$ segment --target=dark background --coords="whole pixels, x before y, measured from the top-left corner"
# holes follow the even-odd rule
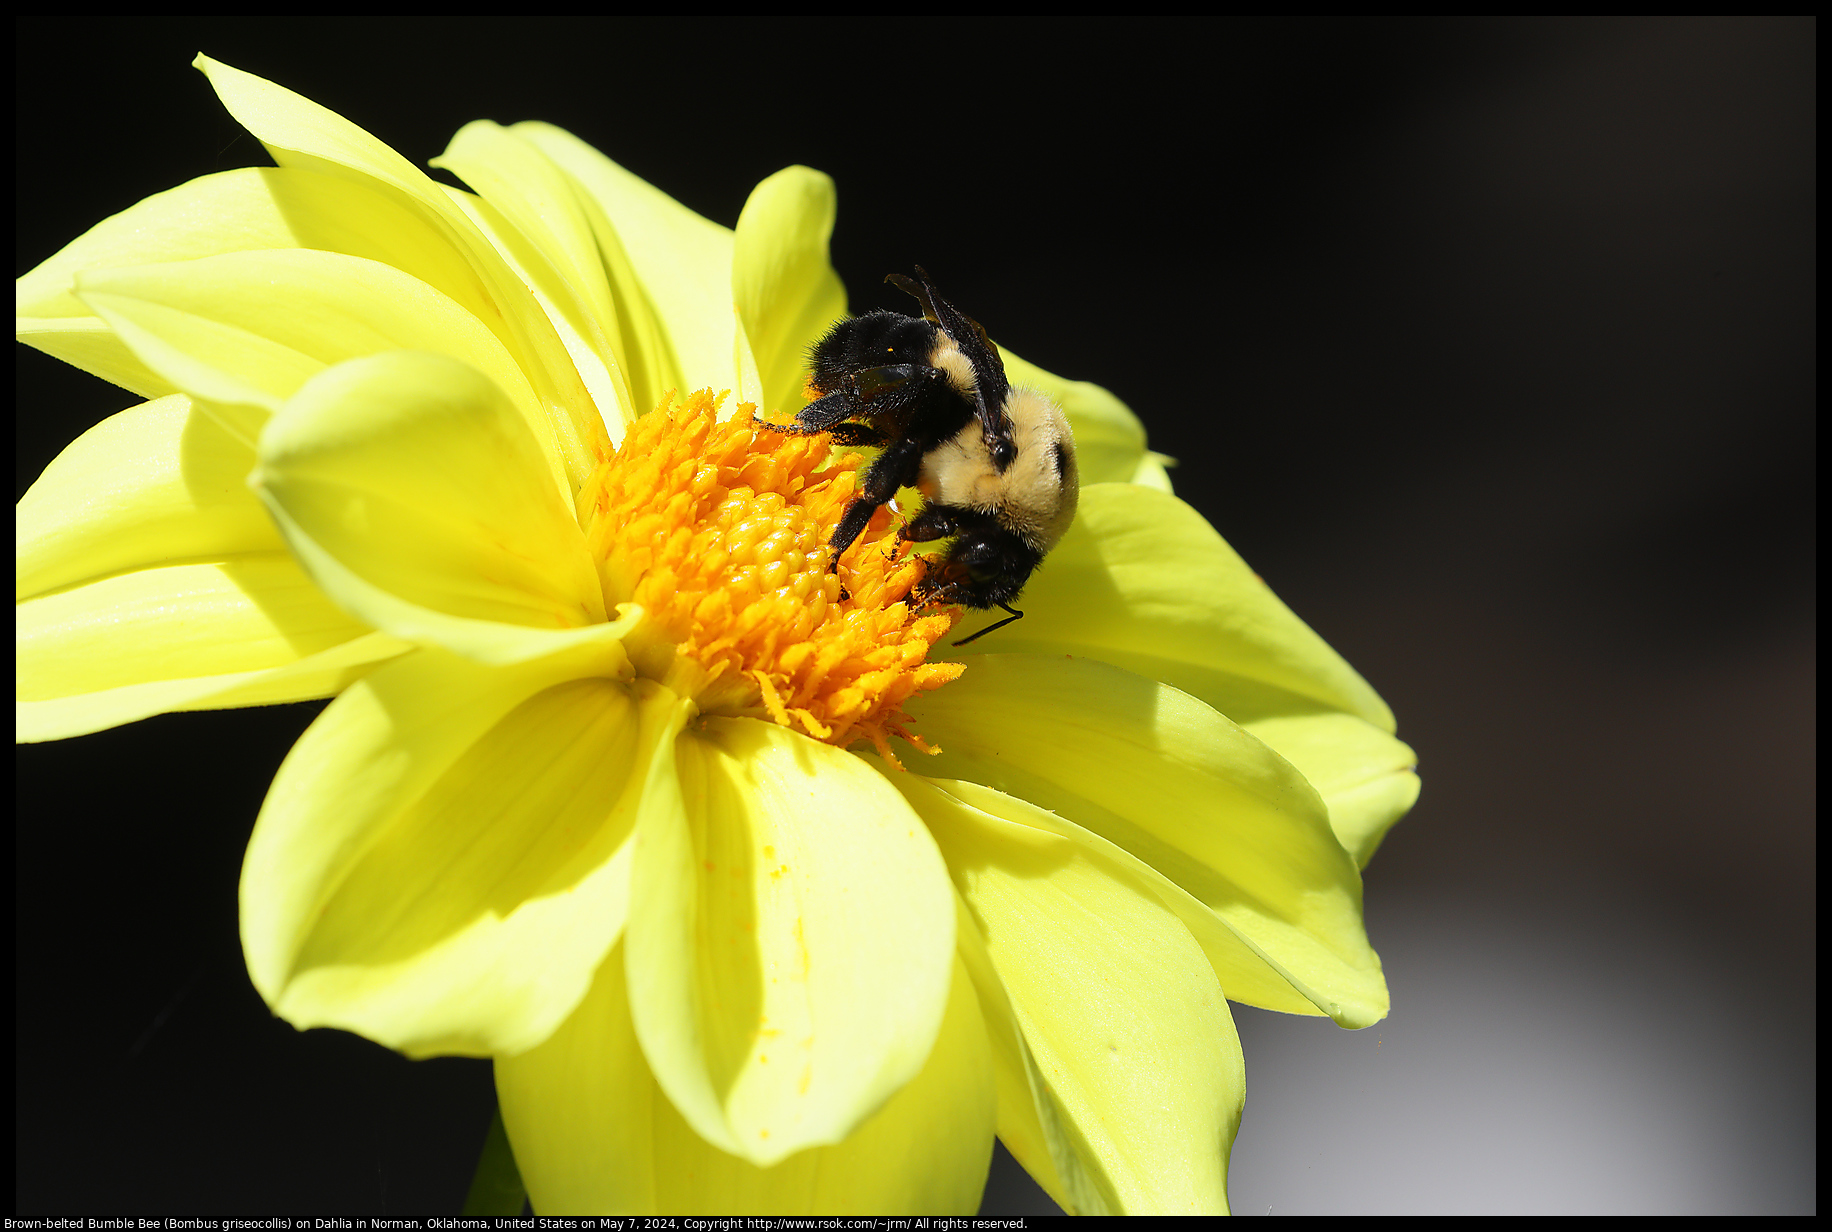
[[[1393,1016],[1363,1033],[1241,1008],[1251,1088],[1230,1182],[1241,1213],[1816,1211],[1814,774],[1814,23],[1803,19],[1152,23],[225,21],[24,21],[17,28],[18,271],[24,272],[102,217],[199,174],[268,161],[187,64],[198,49],[305,93],[424,165],[465,120],[543,118],[566,127],[701,213],[730,226],[754,182],[791,161],[833,173],[841,199],[833,255],[856,309],[905,306],[880,277],[919,261],[1005,345],[1052,371],[1106,384],[1141,415],[1179,490],[1389,700],[1422,760],[1424,796],[1368,870],[1367,917],[1393,986]],[[241,966],[234,900],[241,850],[272,773],[317,706],[172,716],[19,753],[16,907],[16,1211],[31,1214],[456,1214],[493,1100],[485,1062],[406,1060],[347,1034],[296,1031],[268,1015]],[[17,364],[19,491],[82,429],[133,399],[22,347]],[[997,1171],[988,1211],[1036,1211],[1041,1197]]]

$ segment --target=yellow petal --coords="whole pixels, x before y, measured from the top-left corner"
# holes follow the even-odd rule
[[[1155,488],[1166,493],[1171,493],[1173,489],[1167,468],[1175,465],[1175,459],[1148,450],[1141,459],[1135,472],[1129,481],[1133,483]]]
[[[1232,999],[1291,1013],[1317,1014],[1323,993],[1294,985],[1295,975],[1272,961],[1249,939],[1238,934],[1206,903],[1165,873],[1119,845],[1062,816],[979,783],[924,776],[918,780],[932,790],[913,796],[905,780],[894,779],[935,833],[968,834],[946,816],[932,817],[933,810],[966,808],[1011,824],[999,830],[1007,839],[1019,834],[1013,825],[1040,833],[1021,836],[1030,843],[1057,848],[1064,842],[1071,844],[1080,860],[1149,891],[1186,926],[1206,954],[1214,972]],[[955,850],[945,852],[952,865],[992,857]]]
[[[624,283],[621,296],[614,293],[609,269],[628,266],[621,253],[602,252],[587,209],[589,201],[562,169],[515,132],[489,121],[475,121],[462,128],[432,165],[449,169],[466,181],[496,213],[479,220],[486,230],[501,230],[496,245],[533,289],[599,406],[613,412],[612,438],[620,443],[623,426],[656,405],[662,391],[645,378],[641,387],[647,402],[634,402],[619,357],[628,353],[640,360],[653,350],[653,322],[638,300],[636,312],[628,312],[633,288]],[[497,219],[507,226],[491,228]]]
[[[252,450],[178,395],[112,415],[66,448],[22,498],[17,509],[17,736],[26,740],[60,738],[173,710],[269,703],[327,696],[406,645],[371,631],[332,605],[293,561],[260,504],[242,481],[255,460]]]
[[[207,269],[213,259],[176,266],[97,271],[79,276],[79,294],[138,358],[173,386],[202,399],[271,412],[326,364],[322,360],[264,332],[262,327],[290,323],[279,300],[260,296],[258,287],[245,281],[238,267]],[[244,322],[240,315],[253,307],[273,316]]]
[[[277,554],[134,571],[29,600],[16,607],[18,739],[42,741],[105,728],[167,711],[268,704],[328,696],[378,662],[405,651],[405,643],[370,631],[334,607],[289,556]]]
[[[930,1053],[945,1005],[953,950],[953,908],[944,868],[927,831],[880,775],[852,755],[763,721],[709,718],[679,741],[681,795],[645,801],[627,949],[633,1015],[646,1057],[674,1106],[710,1144],[765,1167],[807,1147],[840,1142],[914,1076]]]
[[[804,166],[791,166],[765,179],[753,190],[737,223],[732,272],[732,295],[760,374],[763,398],[758,411],[779,420],[791,415],[807,402],[803,392],[810,348],[846,310],[845,290],[829,259],[828,249],[837,207],[832,178]]]
[[[323,173],[280,168],[243,168],[205,176],[145,199],[99,223],[16,282],[16,314],[53,320],[89,315],[72,293],[76,276],[84,271],[181,262],[228,253],[289,248],[313,248],[384,262],[418,278],[484,317],[475,276],[451,244],[396,200],[366,183]]]
[[[1004,984],[988,953],[979,926],[956,890],[957,952],[975,990],[992,1055],[998,1101],[997,1136],[1037,1183],[1064,1211],[1080,1215],[1117,1213],[1122,1207],[1094,1156],[1078,1150],[1081,1142],[1037,1067]]]
[[[573,1011],[625,923],[635,818],[657,781],[673,778],[673,743],[688,706],[651,683],[632,688],[603,673],[586,649],[515,667],[485,668],[437,651],[421,651],[384,667],[342,694],[305,733],[276,776],[250,841],[241,884],[242,934],[251,977],[274,1011],[300,1028],[325,1025],[350,1029],[411,1055],[515,1053],[540,1043]]]
[[[337,114],[299,94],[200,54],[192,63],[205,74],[228,112],[264,144],[278,164],[324,171],[348,169],[433,203],[438,199],[439,187],[417,168],[385,144]]]
[[[1026,619],[961,653],[1030,651],[1094,657],[1171,684],[1222,712],[1291,761],[1322,794],[1339,840],[1362,865],[1419,794],[1413,753],[1392,736],[1392,714],[1362,678],[1278,600],[1198,514],[1170,496],[1115,484],[1085,489],[1076,523],[1024,592]]]
[[[16,320],[16,339],[58,359],[110,382],[144,399],[158,399],[178,392],[172,383],[142,362],[103,320],[93,316],[43,320],[21,317]]]
[[[934,832],[1005,991],[1050,1100],[1047,1119],[1083,1174],[1079,1206],[1095,1196],[1112,1213],[1217,1213],[1226,1211],[1227,1160],[1244,1099],[1244,1066],[1223,991],[1202,949],[1149,883],[1093,848],[985,813],[912,774],[895,780]],[[1035,1156],[1033,1145],[1020,1139],[1014,1146]],[[1054,1160],[1045,1160],[1048,1175],[1062,1173]]]
[[[1388,830],[1414,805],[1420,790],[1415,754],[1406,744],[1355,716],[1332,710],[1318,713],[1274,713],[1262,718],[1242,717],[1242,727],[1289,760],[1319,792],[1329,809],[1331,826],[1339,841],[1361,867],[1365,867]]]
[[[384,264],[330,253],[289,249],[229,254],[176,264],[99,271],[78,276],[78,292],[150,365],[187,390],[221,402],[253,404],[272,410],[325,367],[348,359],[397,350],[420,350],[445,354],[480,371],[508,395],[533,433],[548,438],[547,453],[553,454],[550,426],[522,372],[476,317],[428,285]],[[559,485],[559,464],[556,456],[551,465]]]
[[[1395,729],[1391,712],[1367,683],[1291,611],[1192,508],[1168,494],[1132,483],[1083,487],[1077,519],[1024,592],[1025,619],[961,652],[1088,655],[1178,687],[1235,718],[1281,710],[1275,701],[1348,711],[1389,733]]]
[[[545,123],[525,122],[512,126],[515,133],[535,146],[566,171],[598,207],[593,224],[611,227],[656,317],[666,334],[674,369],[661,375],[665,388],[738,388],[738,375],[732,368],[736,327],[731,292],[733,233],[686,208],[566,131]]]
[[[119,338],[74,295],[75,279],[84,272],[189,261],[235,252],[298,248],[335,252],[389,265],[439,291],[496,333],[507,347],[514,340],[466,257],[441,230],[389,192],[365,182],[319,172],[281,168],[245,168],[203,177],[146,199],[100,223],[17,281],[16,300],[21,340],[131,389],[142,390],[152,381],[161,395],[171,390],[170,382],[146,369]]]
[[[284,552],[284,543],[244,481],[255,462],[254,450],[193,409],[189,399],[175,395],[125,410],[99,423],[64,449],[20,500],[16,510],[16,598],[23,599],[142,568],[186,560]]]
[[[525,423],[494,385],[469,367],[444,357],[415,352],[393,352],[329,368],[299,392],[263,431],[260,465],[252,479],[296,554],[326,593],[370,623],[409,641],[436,643],[486,661],[510,662],[576,642],[621,636],[616,626],[606,624],[601,588],[576,521]]]
[[[145,199],[96,225],[15,282],[19,340],[151,399],[175,392],[171,383],[144,366],[112,330],[73,294],[76,275],[86,271],[190,260],[229,251],[297,246],[280,213],[266,208],[268,197],[258,171],[246,169],[205,177]]]
[[[648,1069],[631,1020],[623,955],[615,951],[602,966],[591,993],[565,1025],[537,1049],[496,1061],[497,1089],[521,1174],[536,1210],[543,1215],[596,1214],[873,1215],[970,1214],[977,1209],[990,1157],[994,1107],[987,1038],[974,993],[958,963],[936,1043],[921,1071],[842,1143],[804,1150],[766,1169],[719,1151],[694,1132],[663,1094]]]
[[[1367,943],[1362,921],[1359,871],[1330,831],[1324,803],[1288,762],[1207,706],[1179,691],[1095,661],[1022,655],[977,656],[961,680],[905,703],[916,728],[945,751],[922,766],[925,773],[977,782],[1049,810],[1136,855],[1213,910],[1224,924],[1312,1003],[1344,1026],[1365,1026],[1384,1016],[1389,1002],[1378,959]],[[1260,988],[1230,988],[1228,996],[1260,1004]]]
[[[571,359],[531,291],[467,214],[463,195],[438,184],[377,139],[330,110],[263,79],[201,56],[193,63],[205,73],[226,109],[258,138],[282,167],[358,179],[428,224],[445,243],[462,254],[491,309],[482,318],[499,324],[504,344],[532,386],[549,422],[555,445],[571,491],[582,487],[606,438],[604,424]]]

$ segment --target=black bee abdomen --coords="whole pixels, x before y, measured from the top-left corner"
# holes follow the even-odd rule
[[[812,385],[821,393],[834,392],[848,374],[898,364],[926,365],[935,347],[937,328],[926,320],[884,310],[878,310],[837,323],[813,348],[811,358]]]

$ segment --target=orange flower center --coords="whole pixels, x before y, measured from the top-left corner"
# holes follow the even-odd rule
[[[930,647],[954,625],[959,609],[914,610],[909,595],[927,568],[920,557],[903,552],[891,511],[881,508],[833,573],[828,539],[854,493],[859,457],[834,454],[825,436],[787,436],[753,426],[748,403],[729,422],[719,423],[711,391],[700,391],[672,412],[668,400],[632,425],[619,449],[597,467],[579,498],[590,548],[600,564],[608,608],[637,604],[645,619],[625,644],[638,671],[693,696],[703,713],[745,714],[774,721],[839,747],[867,739],[894,765],[887,739],[893,734],[934,752],[905,727],[900,707],[913,693],[939,687],[961,675],[963,664],[926,662]]]

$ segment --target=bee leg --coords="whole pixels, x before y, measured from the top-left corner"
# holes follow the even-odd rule
[[[882,445],[890,437],[886,433],[864,424],[837,422],[821,427],[810,427],[803,423],[800,416],[794,423],[776,423],[761,419],[752,413],[752,426],[781,434],[805,436],[827,434],[837,445],[874,447]],[[813,419],[823,422],[829,418],[832,407],[823,407]],[[804,408],[802,415],[806,415],[809,408]],[[820,404],[809,404],[813,407]]]
[[[860,495],[851,502],[840,519],[829,542],[833,552],[828,571],[837,572],[840,558],[862,532],[879,505]]]
[[[853,411],[844,393],[833,393],[810,403],[801,409],[793,423],[778,423],[759,419],[753,411],[752,422],[754,426],[785,435],[815,435],[827,432],[846,418]]]
[[[916,542],[928,542],[954,535],[961,529],[950,506],[929,503],[918,515],[907,522],[900,532],[901,539]]]
[[[828,430],[832,441],[838,445],[850,447],[854,446],[875,447],[880,446],[890,439],[888,434],[864,424],[850,423],[839,423]]]
[[[891,443],[866,471],[859,494],[845,510],[829,541],[834,553],[828,571],[837,571],[839,559],[863,531],[874,513],[894,496],[899,488],[914,479],[921,466],[922,444],[920,440],[906,438]]]

